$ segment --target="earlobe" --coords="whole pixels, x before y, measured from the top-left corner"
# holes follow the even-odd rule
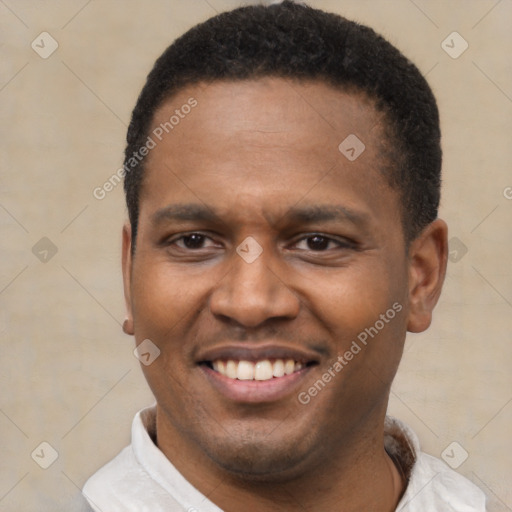
[[[430,326],[433,310],[438,301],[442,288],[446,272],[448,248],[447,236],[447,225],[443,220],[437,219],[426,227],[423,231],[411,244],[409,251],[409,312],[407,329],[411,332],[423,332]]]
[[[134,334],[133,323],[133,319],[132,321],[131,317],[125,319],[122,325],[122,329],[125,334],[132,335]]]
[[[133,335],[134,333],[134,325],[131,301],[131,277],[132,255],[132,251],[131,247],[132,241],[130,224],[128,222],[123,226],[122,237],[122,264],[123,280],[125,301],[127,316],[123,323],[122,329],[126,334]]]

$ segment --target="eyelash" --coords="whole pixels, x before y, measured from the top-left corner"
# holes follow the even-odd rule
[[[356,249],[356,243],[348,239],[340,240],[330,236],[319,233],[310,233],[296,240],[293,245],[295,245],[302,241],[305,241],[311,238],[318,237],[327,240],[329,244],[332,242],[336,244],[339,249]],[[200,232],[189,232],[191,233],[181,234],[180,236],[166,240],[163,245],[169,246],[173,245],[177,242],[191,236],[196,235],[203,237],[203,239],[213,239],[209,236]],[[180,249],[194,252],[206,248],[202,247],[196,249],[192,249],[185,247],[178,246]],[[328,252],[329,249],[316,251],[312,249],[304,249],[315,253]]]

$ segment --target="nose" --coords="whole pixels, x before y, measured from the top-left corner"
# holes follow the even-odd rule
[[[245,261],[238,253],[233,252],[231,267],[212,294],[210,298],[210,308],[214,315],[227,318],[244,327],[255,327],[270,319],[291,319],[297,317],[300,307],[300,302],[298,297],[276,272],[270,268],[272,256],[269,251],[264,250],[253,262]],[[272,265],[275,269],[279,265]]]

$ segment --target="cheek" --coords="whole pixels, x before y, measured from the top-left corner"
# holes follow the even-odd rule
[[[134,267],[132,290],[133,312],[137,329],[137,337],[154,337],[160,341],[166,338],[172,337],[172,333],[201,307],[201,298],[204,294],[205,280],[187,270],[173,268],[167,263],[154,258],[150,261],[141,260]]]
[[[160,350],[158,357],[149,365],[140,365],[145,377],[154,395],[162,402],[171,401],[173,407],[179,409],[181,400],[176,398],[183,394],[183,383],[191,367],[188,343],[183,343],[187,337],[194,335],[195,321],[198,311],[201,306],[201,280],[192,278],[185,272],[172,267],[162,258],[154,258],[145,260],[141,258],[133,268],[132,301],[137,345],[147,339],[151,340]]]
[[[336,379],[340,384],[350,375],[353,382],[357,381],[359,386],[375,389],[390,381],[396,371],[402,352],[406,329],[406,317],[403,288],[406,282],[402,276],[390,273],[389,268],[374,261],[363,267],[349,269],[339,272],[337,276],[317,280],[316,294],[310,295],[313,312],[327,330],[332,340],[332,364],[338,356],[344,357],[342,373],[344,377]]]
[[[324,367],[322,379],[328,379],[329,383],[315,399],[318,407],[322,406],[326,409],[339,411],[339,417],[346,415],[346,410],[352,410],[356,415],[378,399],[384,401],[399,364],[405,338],[405,308],[403,302],[403,292],[398,284],[399,276],[392,278],[384,268],[376,263],[371,268],[341,272],[337,276],[317,281],[316,294],[310,294],[311,303],[315,308],[313,313],[331,337],[332,349],[329,360]],[[315,392],[319,376],[315,374],[307,384],[305,391],[311,390]]]
[[[400,294],[392,282],[385,267],[377,261],[370,261],[365,265],[360,265],[340,270],[336,275],[325,275],[315,280],[315,286],[311,288],[309,294],[312,306],[319,317],[336,332],[354,335],[359,331],[373,324],[379,319],[379,315],[386,312],[392,305],[394,301],[399,300]]]

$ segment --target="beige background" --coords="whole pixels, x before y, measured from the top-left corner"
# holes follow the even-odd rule
[[[126,215],[121,185],[99,201],[91,193],[120,167],[127,123],[136,98],[154,60],[182,31],[218,12],[241,4],[233,0],[150,1],[92,0],[54,1],[0,0],[1,59],[0,64],[1,145],[0,206],[1,243],[0,292],[0,433],[0,511],[79,511],[79,490],[88,476],[126,445],[133,413],[153,401],[133,353],[133,340],[120,331],[124,316],[120,270],[120,227]],[[512,177],[511,125],[512,101],[511,34],[512,4],[511,0],[433,1],[420,0],[348,1],[311,0],[309,4],[340,13],[374,27],[409,56],[429,78],[441,110],[445,158],[442,215],[450,224],[451,234],[468,248],[463,257],[452,240],[452,260],[444,291],[432,328],[423,335],[410,335],[391,399],[390,412],[409,423],[418,432],[425,451],[438,456],[455,440],[470,456],[457,470],[479,485],[489,496],[489,511],[512,511],[510,439],[512,412],[511,359],[512,277],[511,261]],[[48,59],[41,58],[30,46],[43,30],[49,32],[60,46]],[[458,59],[450,58],[440,43],[455,30],[470,44]],[[30,456],[44,440],[58,452],[58,459],[45,471]],[[59,251],[55,255],[33,252],[32,247],[43,237],[49,238]],[[452,458],[464,453],[457,447]]]

